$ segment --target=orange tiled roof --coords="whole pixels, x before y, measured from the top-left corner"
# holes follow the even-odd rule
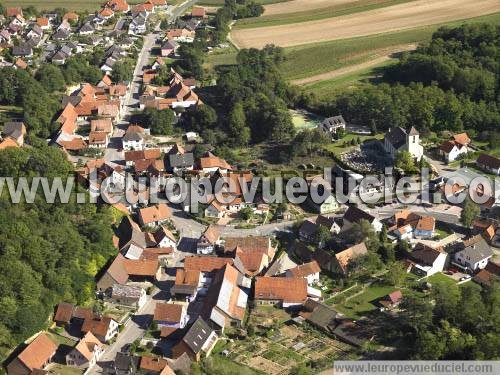
[[[227,264],[232,264],[234,259],[228,258],[224,258],[204,256],[192,256],[190,257],[186,257],[184,261],[184,270],[197,270],[203,272],[211,272],[215,270],[220,269]]]
[[[254,292],[255,299],[262,300],[281,300],[286,303],[303,303],[307,298],[307,280],[303,278],[293,278],[271,277],[257,277],[255,283],[255,294]]]
[[[57,349],[57,345],[51,340],[47,334],[42,333],[36,337],[17,357],[29,370],[42,369],[43,365],[54,355]]]
[[[178,304],[166,303],[156,303],[153,320],[157,321],[180,322],[182,317],[183,311],[183,306]]]
[[[289,270],[292,276],[298,278],[303,277],[320,272],[321,270],[317,262],[315,261],[311,261],[313,262],[306,263],[298,266]]]
[[[6,149],[9,148],[18,148],[20,147],[18,143],[14,140],[10,138],[6,138],[1,142],[0,143],[0,150]]]

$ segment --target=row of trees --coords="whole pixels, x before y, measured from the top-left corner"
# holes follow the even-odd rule
[[[500,117],[500,97],[499,93],[500,67],[498,56],[500,49],[500,27],[487,24],[464,25],[454,29],[442,28],[435,33],[430,44],[403,56],[397,64],[386,69],[384,76],[385,83],[365,86],[363,88],[347,91],[328,101],[322,101],[305,95],[297,99],[299,103],[312,108],[326,115],[333,113],[341,113],[353,123],[368,124],[381,132],[395,126],[414,126],[422,132],[450,130],[455,133],[466,129],[475,133],[486,132],[493,133],[499,131]]]
[[[33,204],[20,203],[13,205],[7,193],[7,189],[3,189],[0,199],[0,299],[0,359],[5,359],[6,353],[14,346],[44,327],[55,305],[61,301],[65,301],[85,304],[92,300],[94,292],[94,276],[115,252],[112,242],[112,231],[109,224],[112,220],[112,213],[106,208],[98,208],[92,204],[76,204],[74,194],[69,204],[48,204],[42,196],[38,195]],[[41,176],[47,177],[51,180],[57,177],[63,178],[72,175],[72,167],[60,150],[45,145],[44,141],[33,140],[33,147],[18,149],[12,148],[0,151],[0,176],[26,177]]]

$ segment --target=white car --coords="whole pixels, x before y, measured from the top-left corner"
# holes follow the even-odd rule
[[[471,279],[471,276],[470,275],[466,275],[462,277],[458,280],[461,281],[465,281]]]

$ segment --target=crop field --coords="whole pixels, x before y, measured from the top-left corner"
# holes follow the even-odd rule
[[[389,51],[413,44],[429,41],[433,33],[441,26],[457,26],[464,23],[488,22],[500,25],[500,12],[496,14],[469,19],[465,21],[459,21],[408,30],[362,37],[346,39],[287,48],[285,50],[287,59],[282,66],[282,72],[287,79],[298,80],[336,70],[348,66],[358,64],[375,59],[385,51]]]
[[[215,6],[220,6],[224,5],[224,0],[202,0],[198,2],[198,5]],[[288,2],[288,0],[254,0],[255,3],[266,5],[264,4],[271,4],[284,2]]]
[[[353,2],[347,2],[329,6],[324,8],[315,8],[311,9],[309,6],[304,10],[298,12],[277,14],[268,15],[266,11],[263,16],[238,20],[234,26],[236,29],[253,28],[297,23],[318,20],[346,15],[395,5],[416,0],[360,0]]]
[[[498,0],[484,0],[480,2],[469,0],[418,0],[401,4],[358,13],[315,21],[303,22],[296,24],[233,30],[231,36],[236,45],[240,47],[253,47],[260,48],[270,43],[284,47],[288,47],[312,43],[371,35],[387,32],[392,32],[433,25],[495,13],[499,11]]]

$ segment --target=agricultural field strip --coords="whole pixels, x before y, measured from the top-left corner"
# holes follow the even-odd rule
[[[484,0],[480,2],[469,0],[445,0],[437,2],[432,0],[419,0],[412,2],[355,14],[317,21],[305,22],[299,24],[247,29],[233,30],[231,34],[232,40],[241,48],[254,47],[259,48],[271,43],[282,47],[286,47],[323,41],[342,39],[413,28],[469,18],[499,12],[498,0]]]
[[[395,5],[417,0],[360,0],[360,1],[335,5],[324,8],[311,9],[309,8],[300,12],[271,15],[263,15],[259,17],[249,18],[239,20],[232,26],[236,29],[256,28],[290,24],[319,20],[347,15]]]

